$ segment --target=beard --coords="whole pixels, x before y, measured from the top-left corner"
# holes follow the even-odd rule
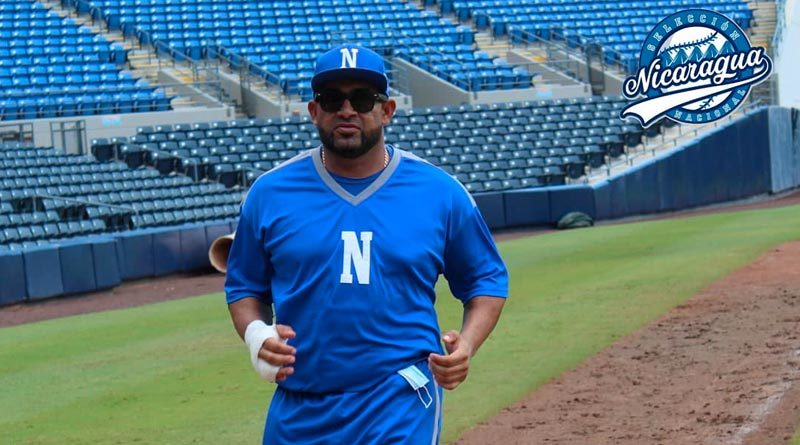
[[[382,134],[382,128],[380,127],[372,131],[367,131],[362,129],[357,136],[337,141],[333,130],[327,132],[320,128],[318,128],[319,137],[322,144],[325,148],[337,156],[348,159],[355,159],[360,157],[369,152],[372,148],[376,146],[380,139]]]

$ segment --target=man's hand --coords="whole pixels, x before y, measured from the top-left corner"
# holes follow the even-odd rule
[[[447,355],[443,355],[432,353],[429,356],[429,366],[437,382],[444,388],[450,390],[454,389],[467,378],[469,367],[469,363],[473,352],[472,347],[467,340],[456,331],[448,331],[443,336]]]
[[[284,341],[294,338],[296,334],[290,326],[284,325],[276,325],[277,332],[281,339],[268,338],[264,341],[258,354],[261,359],[274,366],[281,367],[276,375],[275,382],[283,382],[289,376],[293,374],[294,370],[292,366],[295,362],[296,349]]]

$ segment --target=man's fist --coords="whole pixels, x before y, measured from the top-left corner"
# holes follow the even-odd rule
[[[456,331],[448,331],[443,335],[443,339],[447,355],[443,355],[432,353],[429,356],[429,366],[437,382],[444,388],[450,390],[455,388],[466,379],[469,369],[469,364],[472,353],[472,345]]]

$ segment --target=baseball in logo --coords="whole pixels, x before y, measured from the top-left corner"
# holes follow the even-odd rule
[[[635,117],[645,128],[664,116],[681,123],[707,123],[721,118],[735,111],[745,100],[751,87],[767,79],[772,69],[772,62],[762,47],[753,47],[745,33],[733,20],[724,15],[709,10],[693,9],[675,13],[658,23],[647,36],[640,54],[639,67],[635,74],[624,81],[623,93],[627,99],[640,99],[624,108],[620,114],[622,118]]]

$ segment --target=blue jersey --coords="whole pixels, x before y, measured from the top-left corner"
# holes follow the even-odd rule
[[[436,282],[440,273],[447,277],[452,293],[464,303],[476,296],[507,297],[509,277],[489,231],[471,196],[456,180],[442,170],[406,151],[395,149],[385,170],[368,186],[354,197],[333,178],[322,165],[319,148],[304,152],[261,176],[252,186],[244,202],[234,242],[230,252],[225,290],[228,304],[249,296],[274,304],[276,323],[292,326],[297,336],[289,343],[297,348],[295,373],[280,384],[284,389],[317,393],[362,390],[375,385],[397,371],[423,359],[431,352],[441,353],[440,330],[434,308]]]

